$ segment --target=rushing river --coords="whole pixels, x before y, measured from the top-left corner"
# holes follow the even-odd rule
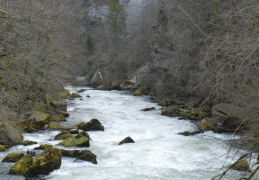
[[[229,152],[229,140],[233,137],[230,135],[207,132],[193,136],[183,136],[178,134],[179,132],[196,130],[196,126],[187,120],[181,120],[160,115],[160,106],[150,101],[148,96],[140,97],[134,97],[129,91],[103,91],[95,90],[89,87],[66,87],[72,92],[76,92],[81,89],[87,89],[82,94],[83,99],[67,100],[70,116],[64,125],[72,125],[82,122],[86,122],[94,118],[98,119],[104,126],[105,131],[89,131],[91,139],[89,148],[64,148],[56,145],[59,141],[54,140],[55,135],[61,131],[46,131],[30,134],[24,134],[25,140],[30,140],[37,141],[38,145],[22,146],[16,146],[9,149],[4,153],[0,153],[0,160],[9,152],[25,152],[32,149],[40,144],[51,144],[56,147],[66,149],[88,149],[97,155],[98,164],[96,165],[86,162],[73,162],[76,158],[62,158],[62,164],[60,169],[53,171],[49,176],[42,176],[42,179],[59,180],[162,180],[200,180],[211,179],[224,166],[229,165],[236,150],[233,147]],[[7,175],[12,163],[0,163],[0,179],[6,179],[10,180],[25,179],[21,176]],[[235,171],[229,171],[223,179],[236,179],[245,173]],[[127,136],[131,137],[136,143],[124,144],[119,146],[118,143]],[[140,110],[144,108],[149,108],[154,106],[156,110],[145,112]],[[237,159],[244,151],[240,150],[233,159]]]

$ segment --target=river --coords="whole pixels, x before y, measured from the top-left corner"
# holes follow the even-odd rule
[[[235,159],[246,151],[242,150],[236,152],[236,148],[232,148],[229,152],[229,141],[233,135],[208,132],[192,136],[183,136],[178,134],[179,132],[196,130],[195,125],[187,120],[179,120],[175,118],[160,116],[160,106],[150,100],[149,96],[135,97],[128,91],[104,91],[96,90],[90,87],[74,87],[68,86],[67,88],[72,92],[76,92],[81,89],[85,89],[85,92],[81,93],[83,99],[67,100],[70,116],[64,125],[72,125],[82,122],[87,122],[95,117],[104,125],[105,131],[89,131],[91,139],[89,148],[65,148],[55,145],[61,141],[54,140],[55,135],[61,131],[43,131],[31,134],[25,133],[23,139],[37,141],[38,145],[23,146],[21,145],[10,148],[5,152],[0,154],[0,159],[3,159],[8,152],[25,152],[32,149],[40,144],[51,144],[58,148],[69,149],[88,149],[97,155],[97,166],[88,162],[74,162],[74,158],[62,158],[62,164],[60,169],[54,171],[49,175],[40,177],[43,179],[58,180],[80,180],[84,179],[91,180],[194,180],[208,180],[215,176],[220,169],[234,161],[232,157],[236,154]],[[0,163],[0,179],[6,179],[10,180],[25,179],[21,176],[7,175],[12,163]],[[237,171],[229,171],[223,179],[236,179],[245,173]],[[124,144],[119,146],[118,143],[127,136],[131,137],[136,143]],[[140,109],[154,107],[156,110],[145,112]]]

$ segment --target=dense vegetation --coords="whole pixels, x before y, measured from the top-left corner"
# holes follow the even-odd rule
[[[250,136],[252,144],[258,147],[259,109],[259,19],[259,5],[258,0],[213,0],[209,1],[195,0],[191,1],[171,0],[153,0],[144,5],[136,18],[127,10],[129,1],[122,1],[121,5],[118,0],[54,0],[38,1],[0,0],[0,117],[1,121],[18,121],[24,112],[34,110],[50,111],[45,104],[47,96],[58,99],[57,92],[62,91],[64,82],[73,82],[74,77],[85,75],[92,77],[97,71],[102,73],[102,81],[94,85],[101,85],[119,87],[123,82],[131,80],[135,89],[141,88],[158,100],[163,100],[190,108],[200,108],[209,113],[214,105],[221,103],[231,104],[240,108],[245,116],[242,124],[246,125],[244,132]]]

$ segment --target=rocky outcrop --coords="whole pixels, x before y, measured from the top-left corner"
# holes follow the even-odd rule
[[[241,108],[236,106],[232,104],[228,104],[223,103],[215,105],[212,109],[212,111],[213,115],[212,118],[216,120],[219,127],[221,128],[222,132],[233,132],[237,130],[238,132],[242,132],[245,128],[246,124],[244,123],[243,122],[246,117],[246,114],[244,114]]]
[[[163,115],[171,117],[180,116],[182,115],[182,111],[178,108],[180,107],[175,105],[174,106],[170,106],[166,108],[162,109],[161,114],[162,115]]]
[[[114,90],[120,90],[120,87],[116,85],[100,85],[96,88],[99,90],[105,90],[109,91]]]
[[[65,111],[66,113],[67,109],[67,104],[65,102],[61,101],[51,101],[50,103],[53,107],[55,110],[60,111]]]
[[[65,115],[59,114],[57,115],[53,115],[51,119],[53,121],[67,121],[67,119],[63,116]]]
[[[45,124],[48,124],[50,122],[50,118],[51,119],[49,114],[39,111],[31,111],[33,112],[29,112],[28,111],[27,116],[30,115],[29,118],[30,123],[29,121],[30,126],[31,126],[36,129],[41,129],[45,128]]]
[[[73,83],[73,85],[78,86],[87,86],[91,85],[91,77],[88,75],[84,75],[86,76],[80,76],[76,77]]]
[[[89,150],[85,152],[83,154],[77,158],[77,160],[81,160],[90,162],[94,164],[97,164],[97,156],[90,151]]]
[[[69,117],[69,113],[65,111],[63,111],[57,110],[56,113],[59,114],[63,115],[65,117]]]
[[[63,140],[68,138],[75,137],[67,131],[64,131],[56,135],[54,139],[57,140]]]
[[[58,130],[67,129],[67,128],[59,123],[53,122],[51,122],[45,125],[45,129],[49,129]]]
[[[136,96],[148,95],[151,90],[150,88],[140,88],[136,90],[133,95]]]
[[[11,125],[7,122],[3,122],[1,123],[0,124],[0,144],[18,144],[22,143],[23,139],[23,135],[22,135],[21,131]]]
[[[211,118],[204,118],[201,122],[200,128],[204,131],[206,131],[211,130],[215,132],[219,132],[219,127],[220,129],[219,125],[218,125],[216,120]]]
[[[3,162],[16,162],[21,159],[21,158],[25,156],[23,153],[8,153],[7,156],[6,155],[2,161]]]
[[[81,129],[85,131],[97,131],[99,130],[104,131],[104,128],[102,124],[96,119],[94,119],[90,120],[90,121],[86,123],[82,122],[78,124],[74,125],[77,126],[78,129]]]
[[[59,143],[58,145],[60,145],[66,147],[70,147],[74,146],[81,147],[88,147],[90,146],[89,141],[90,140],[86,137],[74,138],[76,137],[73,137],[66,139]]]
[[[125,81],[127,82],[122,82],[124,83],[120,84],[120,89],[125,90],[135,91],[137,89],[137,85],[134,83],[130,81]]]
[[[247,161],[248,160],[242,159],[244,160],[241,160],[235,164],[234,163],[231,167],[230,165],[230,169],[241,171],[251,172],[250,166],[249,165]]]
[[[104,77],[102,73],[98,70],[94,75],[91,80],[91,84],[95,86],[97,86],[105,84],[104,79]]]
[[[136,143],[134,141],[131,137],[127,137],[121,141],[118,145],[121,145],[125,143]]]
[[[59,92],[59,96],[64,99],[68,98],[69,94],[70,96],[70,91],[65,89],[64,91]]]

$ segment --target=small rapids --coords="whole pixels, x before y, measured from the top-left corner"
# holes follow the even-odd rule
[[[138,97],[132,96],[132,93],[127,91],[102,91],[96,90],[90,87],[74,87],[68,86],[67,88],[72,92],[76,92],[81,89],[85,89],[84,93],[80,93],[82,99],[67,100],[70,117],[63,125],[73,125],[82,122],[87,122],[95,117],[104,125],[105,131],[89,131],[91,139],[89,148],[65,148],[57,145],[59,141],[53,139],[60,131],[42,131],[32,134],[24,133],[24,139],[39,142],[35,145],[25,146],[20,145],[10,148],[5,152],[0,154],[1,160],[10,152],[25,152],[32,149],[42,144],[50,144],[58,148],[69,149],[86,149],[90,150],[97,155],[97,165],[82,161],[74,162],[75,158],[70,158],[62,157],[62,164],[60,169],[54,171],[46,176],[42,176],[41,179],[60,180],[134,180],[204,180],[213,178],[220,170],[225,168],[246,151],[230,148],[229,141],[233,136],[228,134],[216,134],[212,132],[207,132],[192,136],[183,136],[178,134],[179,132],[196,130],[195,125],[187,120],[179,120],[176,118],[161,116],[160,106],[150,101],[148,96]],[[16,180],[25,178],[21,176],[8,175],[9,170],[12,163],[0,163],[0,179]],[[246,173],[230,170],[223,179],[237,179]],[[131,137],[136,143],[124,144],[119,146],[118,143],[127,136]],[[140,110],[146,108],[155,107],[155,110],[146,112]]]

